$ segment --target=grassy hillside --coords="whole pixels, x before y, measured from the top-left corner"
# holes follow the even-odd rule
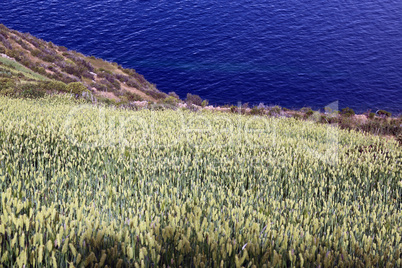
[[[176,111],[132,111],[88,105],[64,96],[36,100],[0,98],[0,259],[4,267],[83,267],[180,267],[401,267],[402,193],[402,148],[394,141],[326,125],[292,119],[279,119],[260,116],[250,117],[228,113]]]
[[[0,94],[7,95],[11,95],[12,88],[19,93],[25,91],[18,88],[20,84],[32,83],[32,90],[36,90],[51,93],[52,91],[59,92],[58,88],[54,89],[44,86],[42,82],[46,80],[60,81],[66,84],[74,82],[82,83],[96,99],[112,103],[123,104],[143,100],[151,102],[156,102],[166,98],[166,94],[159,91],[141,75],[132,69],[126,69],[115,63],[111,63],[94,57],[87,57],[82,54],[37,38],[27,33],[21,33],[17,31],[9,29],[0,23],[0,80],[3,85],[0,90]],[[4,86],[8,83],[8,87]]]

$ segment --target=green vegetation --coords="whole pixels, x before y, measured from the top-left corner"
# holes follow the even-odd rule
[[[4,267],[40,267],[44,266],[107,267],[218,267],[401,267],[402,189],[402,149],[395,141],[314,122],[227,113],[140,110],[136,112],[112,107],[85,105],[83,101],[65,96],[56,96],[35,100],[0,97],[0,237],[0,260]]]
[[[202,106],[203,101],[199,95],[191,94],[192,93],[187,93],[186,102],[187,104],[191,105],[193,104],[198,106]]]
[[[80,95],[84,92],[88,91],[87,89],[82,83],[78,82],[71,82],[73,83],[69,83],[66,88],[67,92]]]
[[[355,115],[355,114],[354,110],[348,107],[344,108],[341,111],[341,115],[346,117],[350,117],[354,115]]]
[[[20,73],[24,74],[27,78],[30,78],[36,80],[49,80],[48,78],[33,71],[27,68],[21,64],[13,60],[8,59],[6,58],[0,57],[0,66],[1,68],[10,72],[13,74],[17,74]]]
[[[392,113],[384,110],[379,110],[377,113],[378,115],[387,117],[391,117]]]

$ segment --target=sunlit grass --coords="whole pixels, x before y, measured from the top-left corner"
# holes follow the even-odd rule
[[[0,97],[0,235],[1,263],[5,266],[96,266],[124,266],[241,267],[287,267],[380,266],[401,267],[401,237],[402,151],[395,141],[389,141],[352,131],[343,131],[334,127],[295,120],[187,111],[130,111],[91,106],[63,97],[48,98],[44,100],[19,100]]]

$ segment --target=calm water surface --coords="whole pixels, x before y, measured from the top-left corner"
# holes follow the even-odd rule
[[[348,106],[361,113],[369,110],[384,109],[397,113],[402,113],[402,4],[400,0],[367,1],[349,0],[314,1],[310,0],[248,0],[218,1],[206,0],[200,1],[128,0],[78,1],[54,0],[38,1],[28,0],[0,2],[0,22],[11,28],[25,32],[29,32],[38,37],[83,53],[87,55],[94,55],[135,69],[164,92],[174,91],[183,97],[189,92],[197,94],[215,104],[235,104],[239,101],[255,104],[263,103],[293,108],[308,106],[318,109],[338,99],[341,108]]]

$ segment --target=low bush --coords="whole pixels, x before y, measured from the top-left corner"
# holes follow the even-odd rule
[[[127,99],[129,102],[138,101],[142,101],[143,99],[142,97],[134,93],[127,91],[123,91],[124,95]]]
[[[136,80],[132,79],[131,79],[127,81],[126,84],[127,86],[132,87],[139,89],[140,87]]]
[[[281,111],[281,107],[277,106],[273,106],[275,107],[271,107],[269,110],[268,114],[271,116],[276,115],[280,115]]]
[[[64,52],[69,50],[67,48],[63,46],[59,46],[58,49],[59,51]]]
[[[168,95],[173,97],[179,100],[180,100],[180,99],[179,95],[174,92],[169,92]]]
[[[157,100],[166,98],[166,94],[162,92],[156,91],[145,91],[143,92]]]
[[[99,83],[93,83],[95,82],[91,83],[91,87],[93,87],[97,89],[95,90],[107,92],[108,90],[107,86],[104,85]]]
[[[387,117],[391,117],[392,113],[384,110],[381,110],[377,111],[377,114],[380,116]]]
[[[35,50],[30,51],[31,55],[35,57],[40,57],[38,56],[42,53],[39,49],[35,49]]]
[[[45,96],[46,92],[41,86],[40,84],[36,83],[25,83],[18,86],[18,91],[20,91],[20,95],[23,97],[28,98],[40,98]]]
[[[209,105],[209,101],[207,100],[203,100],[201,104],[202,107],[205,107]]]
[[[173,97],[174,96],[168,96],[167,98],[163,99],[162,103],[163,102],[165,104],[172,105],[176,105],[178,101],[178,99]]]
[[[81,83],[79,82],[72,82],[67,85],[67,92],[79,95],[80,95],[84,92],[89,90]]]
[[[251,109],[250,114],[253,115],[261,115],[265,114],[265,110],[261,108],[257,107],[259,106],[255,106]]]
[[[121,74],[117,74],[115,75],[116,79],[117,79],[121,82],[123,83],[129,81],[129,77]]]
[[[42,59],[47,62],[55,62],[56,58],[52,55],[48,55],[50,54],[46,55],[43,55]]]
[[[355,114],[354,110],[348,107],[344,108],[343,108],[340,113],[342,116],[349,117],[354,116]]]
[[[47,81],[42,83],[44,89],[51,91],[64,92],[69,92],[66,84],[60,81]]]
[[[122,69],[123,72],[131,76],[132,76],[137,72],[133,69]]]
[[[0,33],[0,42],[3,43],[6,48],[11,50],[12,48],[11,44],[10,43],[4,35]]]
[[[186,103],[189,104],[195,104],[193,105],[201,106],[203,101],[201,97],[199,95],[195,95],[195,94],[188,93],[186,99]]]
[[[401,146],[402,144],[402,132],[398,134],[400,135],[397,136],[397,140],[400,144]]]

